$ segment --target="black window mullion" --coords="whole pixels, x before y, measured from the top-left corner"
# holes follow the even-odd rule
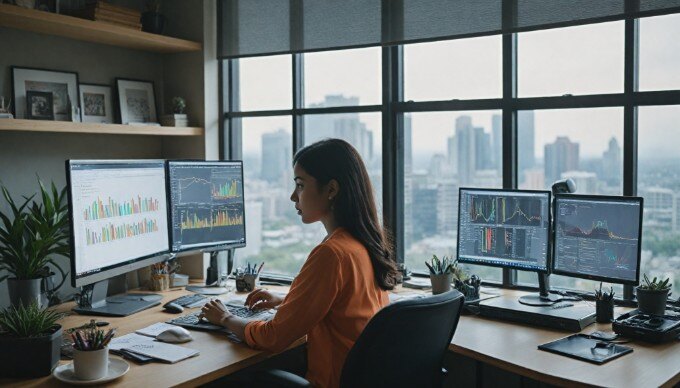
[[[293,145],[292,149],[294,153],[304,146],[304,118],[298,111],[304,107],[304,54],[292,54],[292,79],[293,83],[292,87],[293,99],[293,111],[292,115],[293,137]]]
[[[228,89],[227,101],[223,101],[223,109],[226,109],[225,120],[225,125],[228,136],[228,141],[224,147],[228,152],[227,159],[242,159],[242,130],[241,119],[236,119],[228,117],[228,113],[240,110],[240,91],[239,72],[240,70],[238,58],[229,60],[225,69],[227,73],[226,80],[228,84],[227,91]]]

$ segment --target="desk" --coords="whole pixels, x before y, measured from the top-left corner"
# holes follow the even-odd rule
[[[147,386],[159,387],[182,386],[195,386],[203,384],[260,362],[271,356],[270,353],[251,349],[244,344],[236,344],[227,339],[224,334],[196,331],[191,331],[194,341],[179,345],[201,351],[198,356],[187,359],[175,364],[151,363],[139,365],[129,361],[130,370],[126,375],[106,386],[142,387]],[[164,297],[161,305],[143,311],[123,318],[107,317],[96,317],[111,323],[110,327],[118,328],[117,335],[121,336],[157,322],[162,322],[182,314],[169,314],[162,311],[162,304],[190,292],[182,290],[161,293]],[[50,376],[29,380],[23,379],[0,379],[0,387],[57,387],[66,386]],[[73,314],[59,322],[65,329],[81,325],[90,321],[90,316]],[[60,310],[69,311],[75,304],[68,303],[59,307]],[[304,340],[299,340],[290,347],[301,345]],[[184,315],[198,309],[185,309]],[[72,362],[61,360],[60,364]],[[227,298],[235,296],[230,293]]]
[[[672,386],[680,382],[680,342],[676,341],[663,344],[651,344],[636,340],[625,345],[633,348],[634,352],[601,365],[596,365],[536,349],[538,345],[564,337],[573,333],[471,316],[462,316],[449,349],[456,353],[520,375],[550,384],[561,385],[588,385],[621,387],[662,386]],[[611,325],[597,323],[587,327],[583,332],[588,333],[596,330],[611,331]],[[518,296],[525,293],[516,291],[502,290],[504,295]],[[615,316],[623,313],[624,309],[616,307]]]

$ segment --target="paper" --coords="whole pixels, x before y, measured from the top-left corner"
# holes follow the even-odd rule
[[[155,337],[164,331],[172,328],[176,328],[176,325],[168,324],[164,322],[159,322],[144,328],[137,330],[136,329],[136,333],[142,335],[151,337]]]
[[[133,352],[137,353],[163,361],[174,363],[199,354],[197,350],[186,348],[181,346],[173,345],[155,341],[148,341],[129,346],[125,346],[124,349]]]
[[[152,338],[134,333],[132,333],[119,337],[114,337],[109,344],[109,351],[117,351],[130,346],[134,345],[153,341]]]

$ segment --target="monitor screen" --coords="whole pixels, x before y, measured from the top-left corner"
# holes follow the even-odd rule
[[[642,223],[642,199],[637,197],[620,197],[557,195],[555,199],[555,239],[553,273],[582,278],[628,284],[637,284],[639,279],[640,249]]]
[[[547,273],[548,267],[549,238],[550,228],[549,214],[550,208],[550,191],[534,191],[475,189],[461,188],[459,194],[457,254],[459,262],[495,266]]]
[[[136,269],[129,265],[144,259],[168,252],[169,248],[167,217],[167,199],[164,160],[126,161],[102,161],[68,160],[67,165],[68,186],[72,233],[72,282],[74,286],[79,286]]]
[[[168,161],[168,168],[170,203],[171,241],[172,252],[218,247],[232,248],[245,246],[246,239],[245,226],[245,208],[243,192],[243,169],[241,161]]]

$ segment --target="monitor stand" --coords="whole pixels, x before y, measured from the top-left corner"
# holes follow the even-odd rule
[[[219,260],[219,253],[222,251],[212,251],[210,254],[210,265],[207,270],[205,285],[191,285],[186,287],[186,290],[205,295],[220,295],[228,292],[229,291],[222,283],[222,275],[224,272],[225,263],[221,260]],[[226,276],[230,275],[232,270],[233,264],[234,249],[227,249],[226,272]]]
[[[83,306],[77,306],[72,310],[80,314],[88,315],[124,317],[160,304],[162,296],[158,294],[131,293],[127,294],[123,294],[107,297],[108,286],[109,280],[107,279],[96,283],[82,287],[82,295],[86,296],[81,299]]]
[[[554,304],[559,301],[563,298],[561,295],[551,294],[549,290],[550,290],[549,279],[549,274],[538,273],[539,289],[539,294],[532,294],[523,296],[519,298],[519,302],[525,305],[534,306],[549,306]]]

